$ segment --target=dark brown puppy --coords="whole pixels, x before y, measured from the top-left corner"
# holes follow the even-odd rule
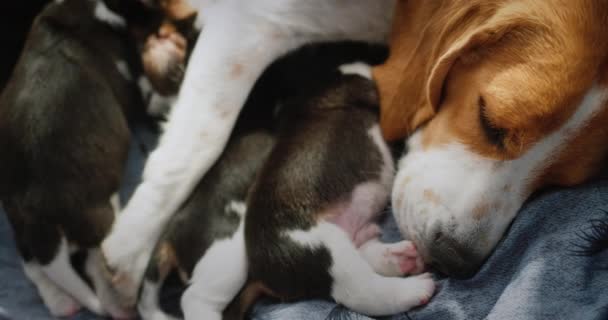
[[[82,305],[96,313],[122,318],[129,316],[103,276],[97,248],[110,228],[117,210],[118,200],[115,194],[118,189],[128,151],[129,135],[127,117],[143,109],[141,94],[131,76],[137,72],[138,57],[128,33],[125,18],[110,10],[103,1],[66,0],[48,5],[34,22],[20,58],[0,100],[0,196],[14,230],[18,248],[23,258],[26,273],[36,285],[43,300],[55,316],[71,315]],[[85,268],[94,286],[93,291],[74,270],[69,261],[70,254],[77,250],[88,252]],[[131,4],[125,14],[137,11],[137,1],[124,1]]]

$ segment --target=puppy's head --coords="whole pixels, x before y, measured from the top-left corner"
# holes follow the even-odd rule
[[[188,56],[190,44],[194,43],[198,34],[195,24],[197,17],[197,11],[188,4],[187,0],[101,0],[107,9],[97,10],[97,15],[106,20],[120,20],[124,22],[135,39],[136,45],[141,56],[144,72],[151,82],[153,89],[163,95],[171,95],[176,93],[183,76],[185,64]]]
[[[394,66],[411,73],[400,80],[388,79],[385,87],[406,88],[383,102],[383,131],[388,138],[395,138],[413,132],[407,142],[409,151],[401,158],[393,193],[393,207],[401,229],[413,238],[426,260],[448,274],[463,277],[473,274],[492,251],[524,202],[534,191],[549,185],[569,186],[582,182],[599,169],[608,152],[606,123],[608,116],[608,41],[602,29],[608,15],[608,5],[599,2],[575,1],[562,6],[536,1],[509,1],[492,3],[472,1],[442,8],[421,8],[416,3],[406,11],[424,16],[412,17],[411,33],[419,32],[418,45],[407,45],[415,51],[404,56],[412,63],[405,70],[401,62],[393,60]],[[377,74],[381,89],[391,64]]]
[[[197,14],[196,10],[188,5],[185,0],[161,0],[156,3],[162,14],[161,18],[155,26],[141,36],[141,52],[144,72],[157,92],[163,95],[171,95],[176,94],[181,83],[190,50],[196,39],[198,31],[195,25]]]

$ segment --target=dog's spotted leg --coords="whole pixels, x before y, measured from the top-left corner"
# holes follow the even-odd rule
[[[405,278],[395,278],[382,276],[375,272],[369,264],[363,258],[348,236],[340,227],[328,222],[322,222],[307,231],[298,230],[292,232],[288,235],[295,241],[303,245],[314,247],[326,247],[331,254],[332,262],[330,273],[334,280],[331,295],[339,303],[357,312],[372,316],[390,315],[406,311],[414,307],[427,303],[434,292],[435,284],[429,274],[424,274],[417,276]]]
[[[77,300],[81,304],[88,309],[93,312],[100,315],[105,315],[106,313],[100,301],[92,290],[75,271],[70,263],[69,250],[67,242],[63,237],[57,253],[50,263],[41,267],[44,274],[52,281],[59,286]]]
[[[26,262],[24,265],[24,272],[37,288],[41,298],[53,316],[58,317],[68,317],[76,314],[80,310],[81,306],[70,296],[49,279],[42,271],[41,267],[39,264],[32,262]]]
[[[402,241],[395,243],[382,243],[377,239],[373,239],[360,246],[359,251],[363,257],[378,274],[390,277],[396,277],[411,274],[417,274],[423,271],[424,267],[424,263],[418,253],[412,241]]]
[[[182,297],[181,304],[185,319],[221,320],[223,311],[244,285],[247,278],[247,270],[248,266],[245,245],[243,221],[231,238],[218,241],[211,246],[196,266],[191,280],[191,284]]]
[[[268,65],[285,52],[297,46],[297,42],[287,37],[273,37],[272,29],[264,26],[266,22],[248,21],[255,18],[234,16],[237,9],[230,7],[220,12],[211,11],[199,39],[194,48],[180,93],[170,115],[159,145],[151,154],[146,164],[142,181],[115,223],[112,231],[102,245],[109,271],[114,272],[114,285],[126,301],[135,302],[136,293],[155,244],[164,226],[201,178],[215,162],[223,150],[238,115],[254,83]],[[252,28],[266,32],[251,33]],[[242,41],[242,34],[247,34],[247,41]]]

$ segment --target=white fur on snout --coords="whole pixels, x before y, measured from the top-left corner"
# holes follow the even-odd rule
[[[94,11],[94,15],[96,19],[103,22],[115,27],[126,27],[126,22],[123,17],[122,17],[109,9],[102,0],[98,0],[95,7]]]
[[[371,68],[368,64],[361,62],[356,62],[354,63],[344,64],[340,66],[339,67],[339,71],[340,70],[342,74],[353,74],[358,75],[371,80],[372,78],[372,72]]]
[[[481,253],[487,254],[497,243],[523,203],[532,192],[531,185],[553,161],[570,141],[605,103],[608,96],[607,90],[596,87],[589,90],[572,116],[562,127],[538,142],[519,158],[511,161],[500,161],[483,157],[471,151],[467,146],[455,141],[446,145],[423,148],[421,144],[421,133],[417,132],[408,140],[409,152],[400,160],[398,173],[395,180],[392,199],[395,215],[401,230],[415,239],[429,237],[435,226],[449,227],[450,235],[458,241],[474,241],[475,248]]]

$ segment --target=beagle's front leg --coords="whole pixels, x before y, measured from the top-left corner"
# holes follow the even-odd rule
[[[293,41],[273,34],[272,29],[256,18],[239,15],[239,9],[211,11],[205,21],[205,26],[195,46],[181,89],[158,147],[151,153],[144,170],[143,179],[125,208],[118,217],[109,236],[105,239],[102,246],[108,268],[112,274],[114,286],[125,300],[134,304],[138,287],[155,244],[166,223],[191,192],[195,185],[214,163],[222,152],[240,111],[256,80],[270,63],[296,45]]]

